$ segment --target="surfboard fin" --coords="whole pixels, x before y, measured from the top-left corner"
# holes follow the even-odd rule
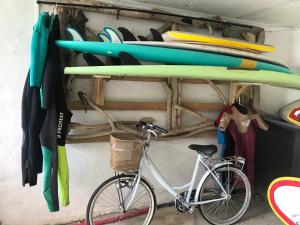
[[[126,52],[120,52],[119,55],[122,65],[141,65],[141,64],[135,57],[130,54]]]
[[[89,53],[83,53],[83,57],[85,60],[88,66],[101,66],[105,65],[102,61],[95,56]]]
[[[123,36],[123,40],[126,41],[137,41],[137,40],[131,31],[130,32],[127,28],[123,27],[118,27],[118,29],[122,35]]]
[[[141,35],[138,35],[139,40],[142,41],[147,41],[149,40],[145,37]]]
[[[105,34],[101,32],[100,31],[97,35],[98,38],[100,42],[104,42],[109,43],[110,41],[109,37]]]
[[[109,38],[111,43],[122,43],[122,40],[117,32],[113,29],[109,27],[104,27],[103,30],[107,35]]]
[[[66,27],[65,30],[70,39],[74,41],[84,41],[84,39],[82,35],[75,29],[70,27]]]
[[[164,38],[163,40],[162,36],[159,31],[153,28],[150,28],[150,32],[152,33],[153,39],[155,41],[164,42]]]

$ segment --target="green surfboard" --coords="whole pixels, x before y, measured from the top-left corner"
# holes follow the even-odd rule
[[[192,78],[214,80],[241,82],[265,84],[282,87],[300,89],[300,75],[290,75],[282,72],[266,71],[239,70],[233,69],[229,69],[225,67],[205,66],[172,65],[138,65],[136,66],[112,66],[78,67],[66,67],[64,71],[67,74],[96,75],[119,76],[153,77],[163,77]]]
[[[218,54],[200,51],[195,51],[179,49],[148,46],[136,45],[132,45],[121,43],[109,43],[85,41],[64,41],[60,40],[56,42],[57,46],[63,48],[80,52],[84,52],[101,55],[112,57],[118,57],[121,52],[127,52],[139,60],[155,62],[167,64],[188,65],[193,65],[216,66],[245,69],[254,69],[259,70],[274,71],[292,74],[293,72],[289,69],[285,67],[265,62],[237,57]]]

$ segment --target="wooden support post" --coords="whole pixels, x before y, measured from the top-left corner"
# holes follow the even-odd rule
[[[229,104],[233,104],[234,103],[237,90],[237,85],[235,83],[231,82],[230,85],[230,91],[229,96],[230,94],[229,99]]]
[[[92,76],[91,81],[91,97],[92,103],[93,101],[96,105],[103,106],[104,104],[104,86],[105,80],[96,76]]]
[[[177,90],[178,88],[177,104],[180,105],[181,105],[182,99],[182,84],[181,79],[178,79],[178,86]],[[177,120],[177,126],[180,127],[181,127],[181,110],[178,110],[177,108],[177,116],[176,114]]]
[[[246,90],[249,86],[250,85],[242,85],[241,87],[240,85],[236,93],[235,98],[235,99],[241,96]]]
[[[167,92],[167,102],[166,106],[167,114],[167,129],[170,130],[171,128],[171,122],[172,106],[172,90],[170,84],[170,82],[168,81],[164,82],[163,84]]]
[[[260,86],[256,85],[255,85],[251,88],[253,89],[252,104],[252,108],[256,110],[257,111],[259,110],[260,102]]]
[[[176,104],[177,106],[178,96],[178,79],[176,78],[172,78],[171,81],[172,97],[172,109],[171,124],[171,128],[174,129],[178,128],[177,119],[177,110],[175,106]]]

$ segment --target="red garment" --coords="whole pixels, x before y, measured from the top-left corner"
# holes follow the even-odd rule
[[[229,131],[233,138],[235,143],[235,150],[234,148],[235,155],[244,157],[246,160],[246,174],[249,180],[251,185],[253,185],[255,176],[255,137],[254,126],[262,129],[267,130],[268,126],[257,113],[253,113],[252,111],[247,114],[243,114],[234,106],[228,107],[222,112],[219,121],[217,118],[216,124],[218,124],[220,129],[224,131],[227,130]]]

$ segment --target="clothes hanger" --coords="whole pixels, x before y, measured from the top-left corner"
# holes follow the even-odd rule
[[[237,110],[241,113],[246,115],[247,113],[248,115],[248,107],[241,103],[240,97],[239,95],[238,99],[235,99],[235,102],[233,104]]]
[[[57,14],[57,7],[58,5],[56,1],[55,4],[56,5],[54,5],[52,14],[55,15]]]

